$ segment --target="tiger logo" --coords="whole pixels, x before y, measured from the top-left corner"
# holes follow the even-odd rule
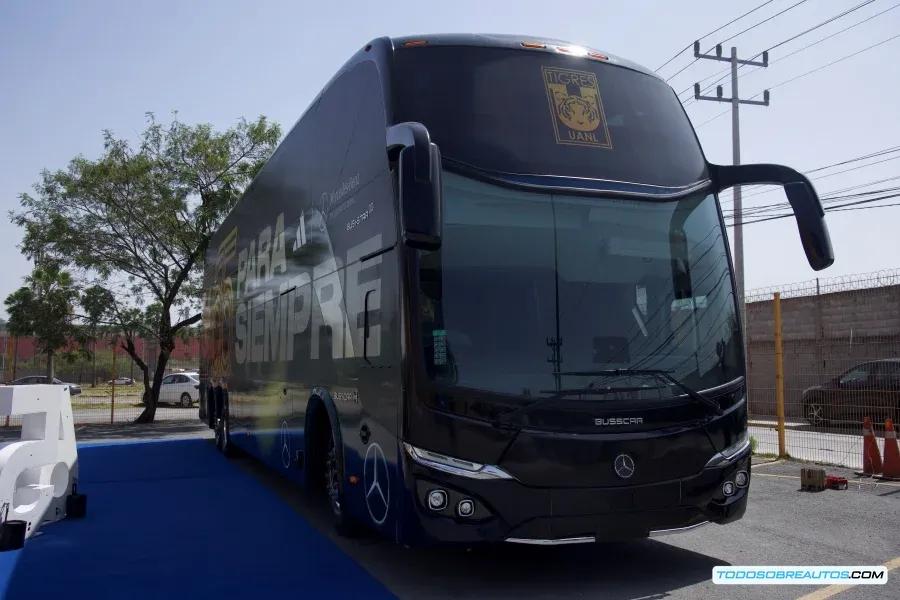
[[[590,72],[550,67],[542,67],[545,88],[557,143],[567,145],[584,146],[611,149],[612,146],[596,75]]]
[[[571,95],[557,91],[554,94],[556,102],[556,109],[558,117],[566,126],[577,131],[588,132],[597,129],[600,123],[600,117],[595,98],[591,95],[583,96]]]

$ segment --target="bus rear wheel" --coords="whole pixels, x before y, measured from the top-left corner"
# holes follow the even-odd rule
[[[234,455],[230,439],[230,422],[227,403],[227,397],[222,398],[221,412],[215,422],[215,443],[217,448],[224,456],[229,457]]]

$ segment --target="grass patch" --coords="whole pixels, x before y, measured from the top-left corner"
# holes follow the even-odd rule
[[[112,402],[101,402],[81,403],[72,403],[73,410],[110,410],[112,407]],[[122,402],[116,402],[115,405],[116,409],[135,408],[143,407],[139,402],[127,401]]]
[[[81,396],[86,397],[100,397],[111,398],[112,394],[112,386],[107,384],[101,384],[94,387],[82,386],[82,392]],[[125,397],[134,396],[139,397],[143,391],[143,384],[136,384],[134,385],[115,385],[115,392],[117,397]]]
[[[775,453],[762,453],[753,455],[756,457],[767,459],[777,459],[778,455]]]
[[[750,439],[751,453],[753,454],[757,454],[758,442],[754,435],[753,437],[751,434]]]

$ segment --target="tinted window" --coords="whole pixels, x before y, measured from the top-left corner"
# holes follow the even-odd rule
[[[495,172],[593,178],[664,186],[686,186],[705,178],[705,161],[690,124],[673,90],[660,79],[598,61],[535,51],[462,47],[424,47],[396,51],[396,72],[400,120],[423,122],[441,149],[443,157]]]
[[[878,368],[877,370],[878,374],[888,376],[895,377],[900,376],[900,362],[892,362],[888,362],[878,363]]]
[[[840,379],[841,383],[864,382],[868,380],[869,375],[871,372],[871,365],[868,364],[860,365],[843,374]]]

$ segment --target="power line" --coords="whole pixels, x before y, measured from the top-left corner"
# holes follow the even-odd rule
[[[769,52],[796,39],[847,15],[875,1],[876,0],[866,0],[860,4],[828,19],[767,49],[752,57],[751,60],[761,56],[765,52]],[[896,5],[892,7],[855,24],[794,52],[769,63],[770,65],[785,59],[806,49],[842,33],[895,8],[900,5]],[[706,87],[701,93],[705,93],[727,77],[728,68],[698,82],[701,83],[710,79],[718,77],[718,80]],[[690,87],[678,94],[679,97],[691,89]],[[741,76],[758,71],[758,69],[747,72],[744,72]],[[683,101],[690,105],[690,98]]]
[[[858,170],[886,162],[900,160],[900,155],[889,158],[827,174],[809,178],[813,181]],[[900,151],[900,146],[896,149],[888,150],[858,158],[815,169],[806,172],[807,174],[851,163],[855,161],[876,157],[895,152]],[[775,192],[782,188],[776,187],[744,195],[743,198],[746,198]],[[760,184],[752,187],[769,187],[768,184]],[[889,178],[881,181],[893,180],[895,178]],[[878,182],[873,182],[862,186],[871,185]],[[729,201],[728,198],[722,201]],[[836,191],[828,193],[838,193]]]
[[[769,91],[800,79],[834,65],[896,39],[900,38],[900,34],[897,35],[858,51],[815,69],[808,71],[790,79],[781,82],[768,88]],[[715,120],[729,112],[730,111],[726,110],[694,128],[697,129]],[[750,98],[751,100],[763,95],[763,91]]]
[[[835,210],[846,207],[873,203],[883,200],[891,199],[895,197],[900,197],[900,191],[896,188],[889,188],[876,197],[859,199],[859,196],[849,196],[842,198],[835,198],[831,200],[831,205],[822,207],[826,212]],[[779,217],[789,217],[794,215],[793,211],[790,212],[779,215]],[[844,204],[834,205],[839,201],[845,202]],[[854,200],[851,202],[846,202],[849,200]],[[767,213],[758,213],[762,215]]]
[[[735,34],[728,38],[719,42],[711,48],[705,52],[708,53],[714,49],[716,45],[720,45],[737,37],[779,16],[808,1],[809,0],[800,0],[799,2],[755,24]],[[696,59],[668,78],[666,80],[667,82],[694,64],[698,60]]]
[[[712,35],[767,5],[775,0],[768,0],[749,11],[716,29],[697,39],[699,40],[704,39]],[[655,71],[660,71],[683,53],[691,48],[693,44],[690,44],[677,53]]]
[[[874,2],[874,0],[865,0],[865,1],[841,13],[822,22],[771,47],[766,50],[770,51],[788,43],[819,28],[847,15]]]
[[[854,209],[857,210],[881,208],[894,205],[889,205],[867,206],[857,207],[854,205],[864,204],[900,197],[900,193],[896,193],[876,198],[849,203],[834,207],[826,207],[822,210],[826,212],[831,212]],[[778,215],[761,218],[748,221],[742,221],[741,226],[745,225],[793,217],[792,213],[787,214]],[[727,225],[727,227],[733,227],[733,225]]]
[[[900,203],[892,203],[890,204],[885,204],[876,206],[854,207],[844,208],[838,207],[829,212],[839,212],[848,211],[863,210],[879,208],[892,207],[900,206]]]
[[[875,157],[900,151],[900,146],[896,146],[851,159],[832,164],[806,171],[807,174],[817,172],[831,168],[848,164]]]
[[[883,160],[840,171],[835,173],[824,175],[818,177],[810,178],[812,180],[823,179],[835,175],[843,174],[871,166],[895,160],[900,160],[900,156]],[[776,188],[759,191],[751,194],[744,195],[743,198],[752,197],[775,192],[781,188]],[[725,201],[730,201],[730,199],[726,199]]]
[[[803,171],[806,175],[813,173],[818,172],[836,167],[845,165],[897,152],[900,152],[900,146],[895,146],[860,156],[835,163]],[[747,185],[746,187],[769,187],[768,184]],[[870,165],[861,165],[857,168],[864,168]],[[817,179],[816,176],[810,179]],[[759,194],[750,194],[754,196]],[[878,164],[877,162],[871,164]]]
[[[896,186],[886,188],[853,194],[835,195],[820,198],[823,206],[845,201],[862,199],[881,194],[900,192],[900,186]],[[791,208],[790,202],[779,202],[770,204],[756,206],[745,209],[742,213],[742,217],[747,215],[754,216],[770,213]],[[734,218],[732,217],[726,216],[726,218]]]
[[[830,39],[871,20],[899,7],[900,7],[900,3],[899,3],[883,11],[851,25],[843,29],[833,33],[817,41],[807,45],[791,53],[772,61],[770,64],[774,64]]]
[[[867,51],[891,41],[900,37],[900,33],[894,36],[885,40],[837,60],[782,82],[768,88],[771,90],[789,83],[821,70],[839,63],[852,57]]]

